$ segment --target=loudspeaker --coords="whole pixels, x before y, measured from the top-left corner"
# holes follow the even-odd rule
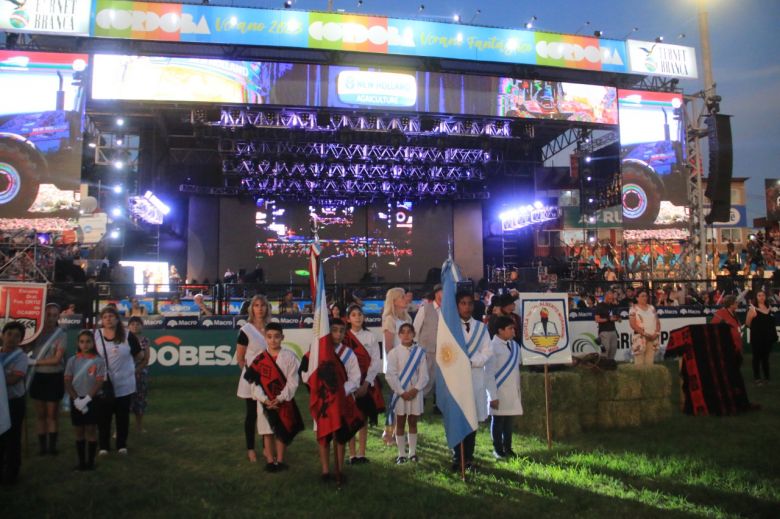
[[[731,184],[733,165],[733,152],[730,116],[722,114],[713,114],[707,117],[709,153],[709,172],[705,194],[711,201],[711,210],[704,220],[709,224],[716,222],[728,222],[730,218],[731,198]]]

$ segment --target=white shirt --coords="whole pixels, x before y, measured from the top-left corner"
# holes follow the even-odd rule
[[[404,392],[413,388],[418,390],[418,396],[422,396],[422,392],[427,384],[429,379],[425,355],[422,355],[421,359],[415,372],[411,377],[409,385],[404,389],[401,384],[400,376],[410,356],[412,347],[406,347],[402,345],[392,350],[388,353],[388,366],[386,376],[386,381],[394,393],[400,395]]]
[[[352,331],[368,352],[371,358],[371,362],[367,371],[366,380],[373,387],[377,375],[380,371],[382,367],[382,361],[378,341],[374,333],[368,330],[361,330],[356,333]]]
[[[484,367],[492,355],[492,350],[490,344],[490,334],[485,332],[475,352],[470,360],[472,368],[471,372],[472,376],[472,382],[475,404],[476,404],[478,421],[484,421],[488,416],[486,408],[483,403],[487,397]],[[487,327],[482,323],[480,323],[471,317],[468,322],[470,331],[466,331],[465,323],[461,318],[460,320],[466,342],[466,344],[475,332],[481,333],[481,329]]]
[[[485,367],[486,384],[488,393],[487,408],[490,415],[502,416],[511,415],[522,415],[520,376],[519,367],[521,363],[521,356],[519,355],[510,373],[499,389],[496,378],[497,372],[503,367],[510,357],[510,349],[506,341],[501,339],[496,334],[490,343],[493,354]],[[491,409],[488,404],[493,400],[499,400],[499,409]]]
[[[357,357],[351,349],[342,344],[337,347],[336,353],[340,360],[345,349],[349,349],[350,353],[344,366],[347,373],[347,380],[345,381],[344,388],[346,395],[350,395],[356,391],[359,388],[361,376]]]
[[[98,329],[94,332],[97,354],[105,359],[107,353],[108,374],[107,381],[109,378],[114,390],[115,397],[121,397],[133,394],[136,390],[135,363],[129,343],[127,332],[124,341],[118,344],[110,340],[106,340],[102,335],[102,329]]]
[[[267,349],[267,345],[264,335],[251,323],[248,322],[239,330],[247,336],[248,342],[244,356],[245,365],[250,365],[258,355]],[[237,397],[246,399],[254,398],[252,385],[244,379],[245,367],[241,372],[237,392]]]
[[[292,351],[282,348],[275,360],[275,362],[286,378],[286,384],[277,397],[278,402],[284,402],[293,400],[299,384],[299,378],[298,374],[299,362],[296,355]],[[254,390],[256,399],[262,403],[270,400],[259,385]]]
[[[657,317],[655,309],[652,305],[648,305],[647,309],[643,310],[636,304],[631,307],[629,315],[637,317],[637,323],[643,330],[647,334],[654,334],[656,331],[657,321]]]

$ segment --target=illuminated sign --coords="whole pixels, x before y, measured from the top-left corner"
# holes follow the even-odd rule
[[[676,45],[632,40],[627,40],[627,47],[631,72],[650,75],[692,79],[698,78],[696,52],[694,48]]]
[[[379,106],[408,107],[413,106],[417,100],[417,83],[414,75],[394,73],[361,71],[345,71],[338,74],[337,87],[337,94],[340,100],[345,103],[358,105]]]
[[[92,4],[92,0],[62,0],[58,1],[22,0],[5,0],[0,3],[0,30],[27,33],[38,33],[76,35],[85,36],[89,34],[90,19]]]
[[[92,35],[98,37],[300,48],[343,51],[535,65],[610,72],[628,72],[625,42],[585,36],[569,35],[514,29],[505,29],[342,13],[328,13],[231,7],[225,6],[96,0]]]
[[[545,206],[537,202],[537,204],[520,207],[501,213],[499,217],[501,219],[503,231],[512,231],[521,229],[529,226],[551,221],[556,220],[562,215],[558,206]]]

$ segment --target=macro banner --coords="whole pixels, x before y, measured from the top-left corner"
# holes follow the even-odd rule
[[[189,5],[109,0],[96,0],[91,35],[98,37],[161,41],[168,41],[318,49],[381,54],[537,65],[595,71],[628,72],[628,61],[625,42],[585,36],[556,34],[538,31],[496,28],[351,14],[244,8],[206,5]]]
[[[523,365],[568,364],[572,362],[572,350],[569,332],[568,309],[568,293],[519,293],[520,315],[522,321],[521,356]]]
[[[90,19],[92,11],[92,0],[5,0],[0,3],[0,30],[19,33],[33,33],[82,36],[88,36],[90,28]]]

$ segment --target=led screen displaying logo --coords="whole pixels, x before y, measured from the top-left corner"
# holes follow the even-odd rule
[[[357,71],[345,71],[338,74],[337,87],[337,93],[340,100],[345,103],[357,105],[368,106],[409,107],[415,105],[417,98],[417,85],[415,77],[409,74],[404,74],[381,72]]]

